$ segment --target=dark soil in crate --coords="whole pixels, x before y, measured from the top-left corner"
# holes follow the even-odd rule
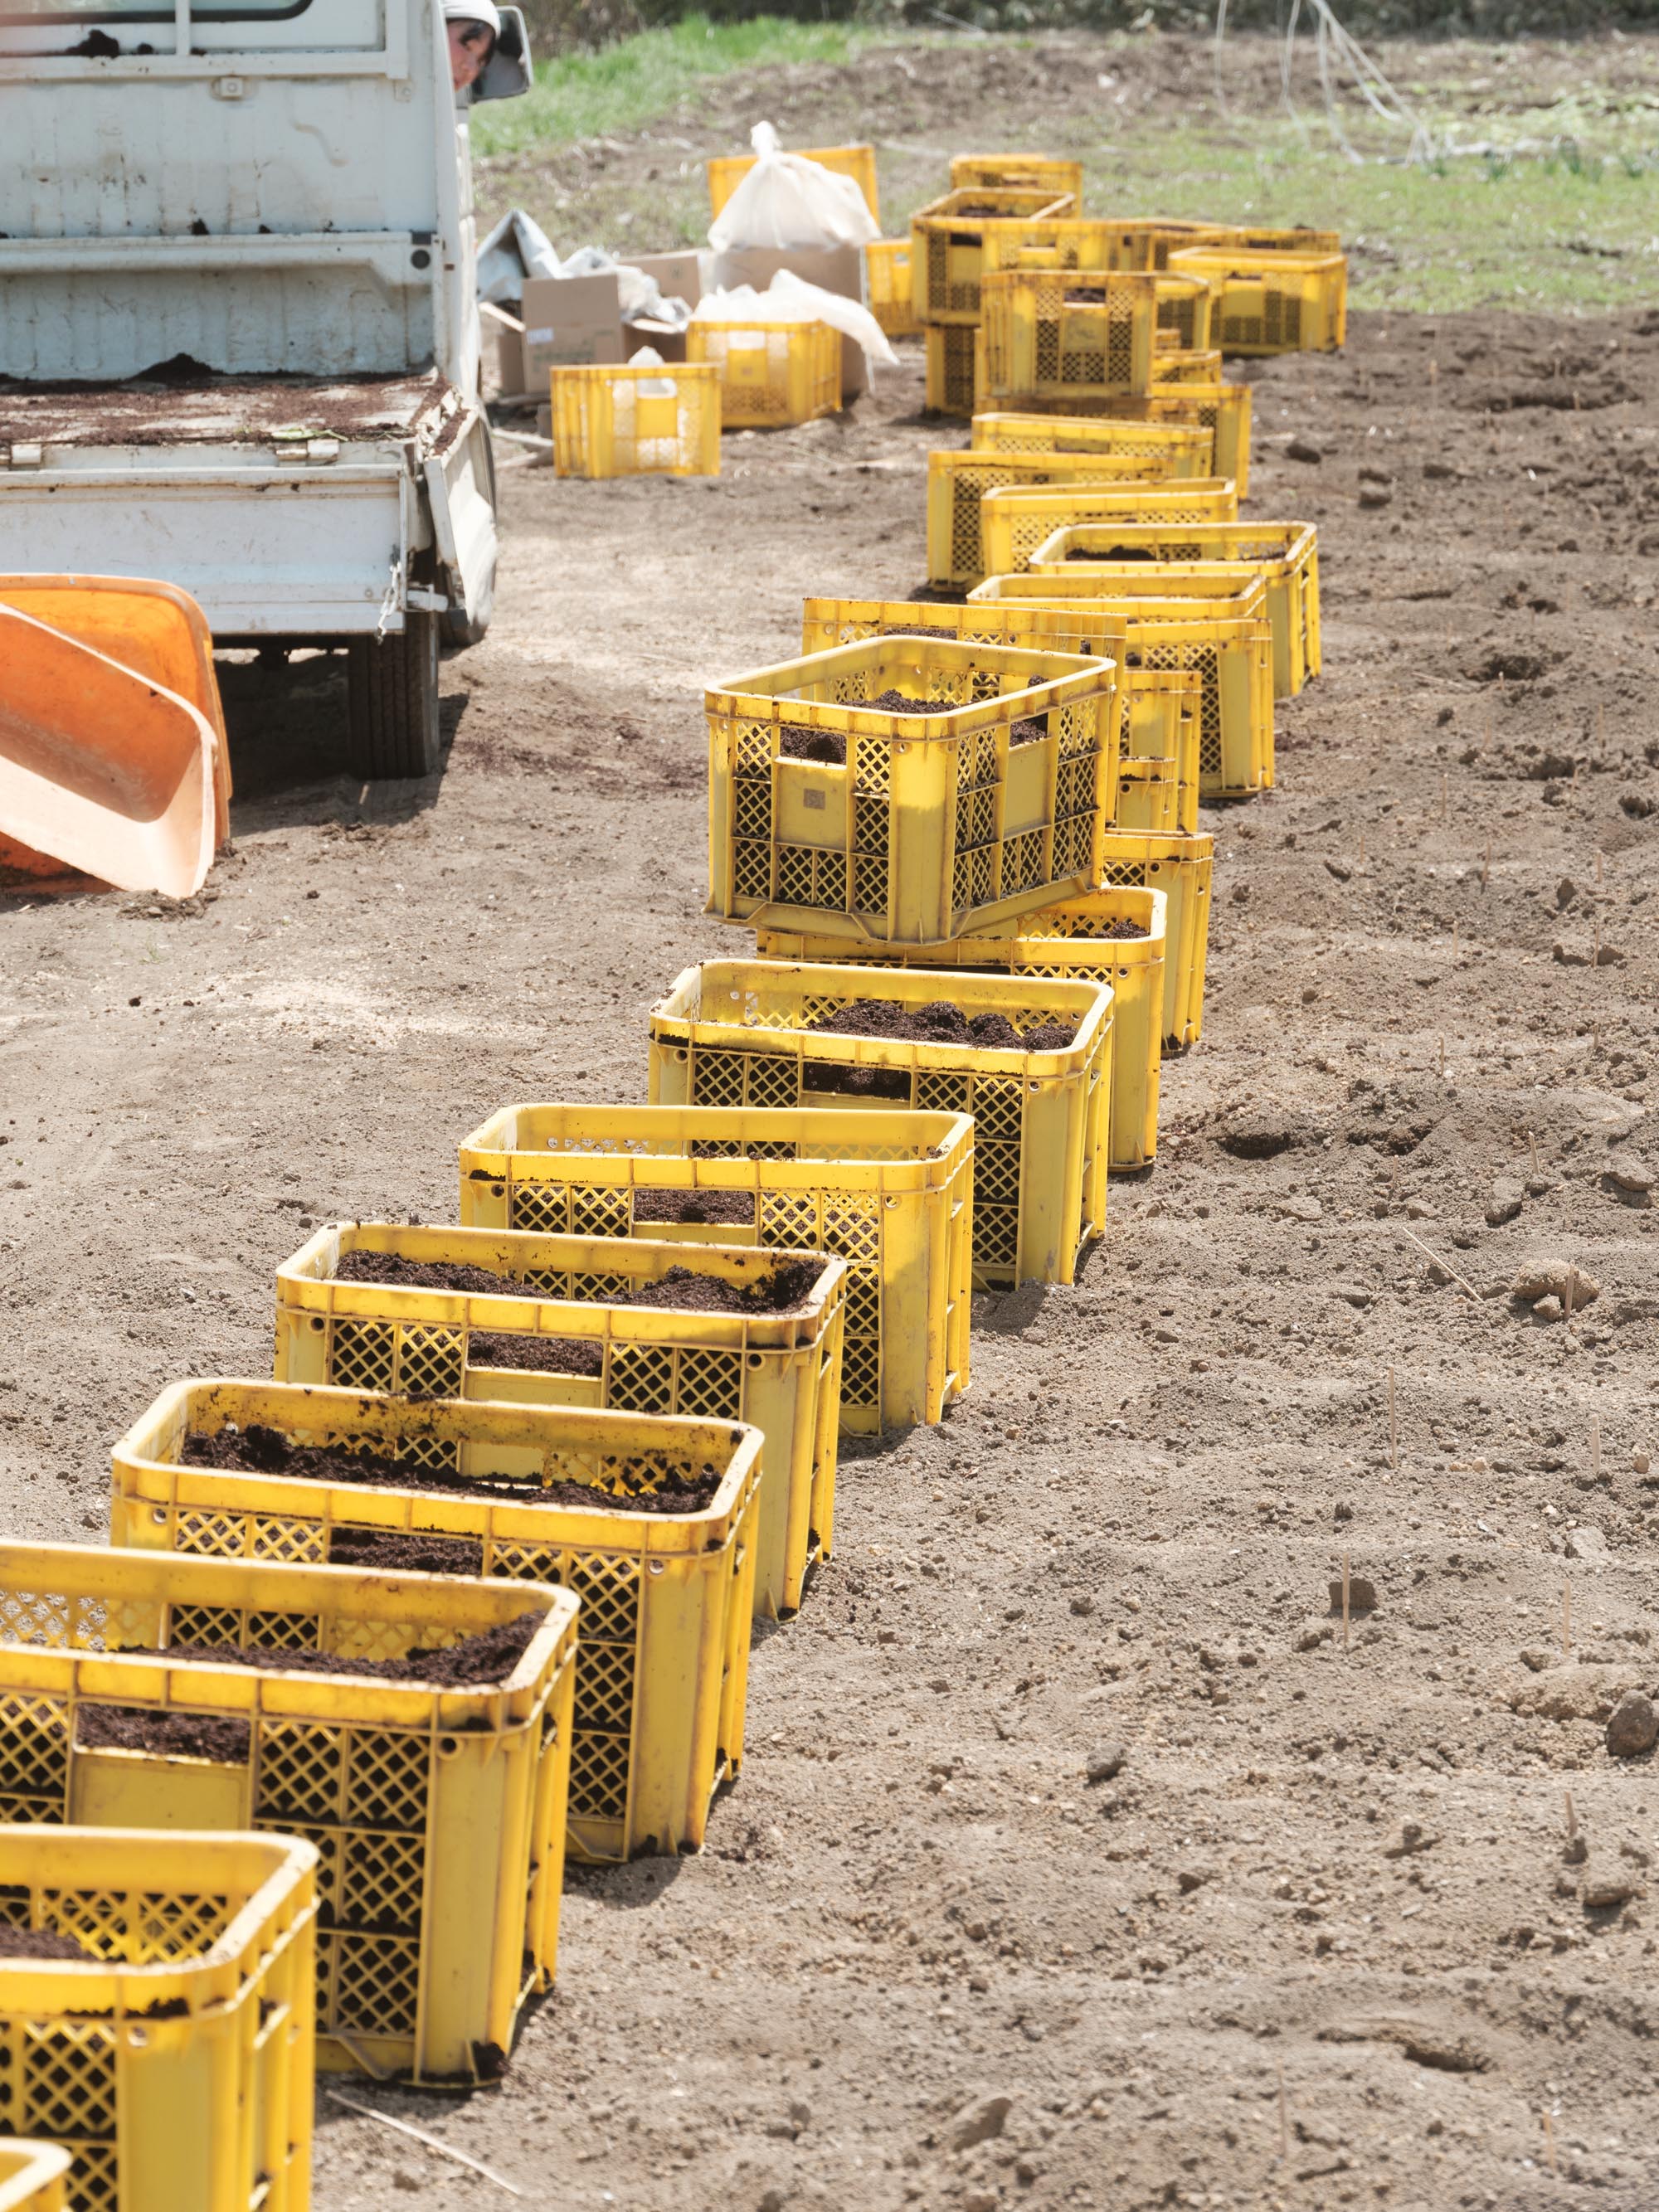
[[[371,1659],[301,1649],[173,1644],[164,1652],[143,1654],[188,1663],[231,1665],[274,1672],[294,1672],[428,1684],[453,1688],[497,1686],[512,1674],[544,1621],[545,1613],[535,1610],[440,1649],[415,1648],[398,1659]]]
[[[597,1340],[569,1340],[474,1330],[469,1339],[468,1366],[599,1377],[604,1371],[603,1347]]]
[[[295,1444],[265,1425],[250,1424],[245,1431],[233,1427],[187,1437],[179,1457],[182,1464],[331,1484],[360,1485],[495,1502],[520,1502],[653,1516],[702,1510],[714,1499],[724,1475],[712,1468],[688,1478],[671,1472],[658,1491],[621,1497],[571,1480],[543,1484],[529,1478],[467,1476],[400,1461],[384,1454]],[[481,1563],[481,1548],[469,1540],[417,1533],[335,1529],[331,1544],[330,1562],[410,1571],[479,1572],[482,1565],[460,1559],[460,1551]],[[414,1554],[397,1555],[387,1547],[410,1545],[438,1561],[443,1546],[457,1547],[454,1563],[425,1565]],[[372,1559],[363,1550],[371,1541],[379,1547]],[[510,1346],[519,1340],[490,1340]]]
[[[192,1757],[232,1765],[246,1765],[251,1753],[251,1727],[246,1720],[161,1709],[84,1703],[76,1708],[76,1741],[80,1748],[135,1750],[161,1755]]]
[[[694,1224],[713,1224],[754,1226],[757,1204],[752,1194],[737,1190],[697,1189],[688,1190],[671,1188],[636,1188],[634,1193],[633,1218],[635,1224],[645,1222]]]
[[[0,1924],[0,1959],[100,1963],[97,1955],[69,1935],[49,1929],[31,1929]]]
[[[779,727],[779,757],[826,765],[846,766],[848,739],[843,732],[787,724]],[[849,702],[860,710],[909,716],[937,715],[951,710],[948,702],[920,701],[890,688],[872,699]],[[1010,724],[1010,744],[1016,746],[1040,740],[1048,734],[1044,720],[1024,717]],[[889,632],[889,635],[957,638],[957,632],[921,628]]]
[[[895,1000],[857,1000],[838,1011],[825,1014],[811,1025],[815,1032],[957,1045],[968,1048],[1030,1052],[1062,1050],[1074,1042],[1075,1025],[1047,1022],[1022,1035],[1001,1012],[988,1012],[970,1016],[953,1003],[940,1000],[917,1007]],[[824,1087],[817,1079],[824,1071],[813,1069],[811,1079],[814,1088]]]
[[[375,1571],[480,1577],[483,1574],[483,1547],[481,1540],[430,1533],[335,1527],[330,1534],[328,1563]]]
[[[808,1298],[821,1271],[808,1261],[789,1262],[748,1284],[680,1267],[671,1267],[664,1276],[602,1301],[606,1304],[745,1315],[781,1314],[797,1310]],[[357,1251],[343,1255],[332,1279],[536,1300],[556,1295],[468,1263],[416,1261],[393,1253]],[[483,1338],[474,1337],[470,1364],[520,1364],[518,1361],[481,1360],[478,1346]],[[496,1347],[512,1340],[496,1333],[488,1340]]]

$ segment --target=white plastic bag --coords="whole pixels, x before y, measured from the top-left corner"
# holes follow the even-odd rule
[[[693,311],[692,320],[720,323],[822,321],[860,344],[872,374],[878,362],[896,366],[897,357],[872,314],[859,302],[812,284],[787,269],[779,269],[764,293],[746,285],[707,294]]]
[[[478,299],[500,305],[521,299],[525,279],[552,276],[562,273],[555,249],[541,228],[522,210],[515,210],[502,217],[477,249],[477,276]]]
[[[764,121],[754,126],[750,137],[757,158],[709,229],[709,242],[718,251],[757,248],[783,249],[866,244],[881,234],[857,182],[802,155],[783,153],[775,127]]]
[[[651,398],[673,398],[678,388],[671,376],[643,379],[636,387],[639,396]],[[627,366],[632,369],[667,367],[664,358],[657,349],[648,345],[642,345],[629,357]]]

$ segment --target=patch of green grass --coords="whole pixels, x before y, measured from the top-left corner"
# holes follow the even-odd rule
[[[665,28],[654,29],[597,52],[561,56],[537,65],[535,88],[520,100],[483,106],[471,117],[471,142],[479,155],[551,153],[578,140],[629,131],[672,110],[694,82],[750,68],[845,62],[875,34],[848,24],[799,22],[764,16],[733,22],[711,23],[704,15],[691,15]]]
[[[1598,148],[1572,141],[1545,151],[1449,154],[1426,163],[1348,160],[1313,122],[1304,134],[1285,117],[1212,127],[1125,131],[1106,152],[1085,159],[1088,205],[1094,210],[1339,229],[1350,250],[1351,305],[1442,313],[1482,306],[1547,311],[1592,311],[1651,299],[1659,282],[1659,155],[1634,143]]]

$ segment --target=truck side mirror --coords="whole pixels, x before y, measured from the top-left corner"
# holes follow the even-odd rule
[[[499,7],[501,27],[491,55],[471,89],[472,103],[520,96],[530,89],[532,83],[529,37],[524,15],[517,6]]]

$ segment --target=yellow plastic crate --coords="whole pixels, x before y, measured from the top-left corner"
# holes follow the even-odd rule
[[[925,406],[928,410],[965,420],[970,417],[979,402],[981,360],[981,335],[976,325],[946,324],[924,325],[925,372]]]
[[[1199,800],[1202,684],[1198,671],[1185,666],[1142,666],[1126,673],[1124,681],[1127,708],[1118,805],[1113,827],[1167,834],[1195,830]]]
[[[1030,565],[1057,530],[1087,522],[1141,521],[1172,524],[1231,521],[1237,517],[1237,492],[1233,480],[1215,478],[1153,479],[1118,485],[1083,477],[1067,483],[1058,479],[1047,485],[1012,486],[987,492],[980,504],[981,575],[1018,573]],[[1021,457],[1000,456],[1004,464]]]
[[[865,143],[823,149],[792,149],[836,173],[851,177],[858,185],[874,222],[880,222],[877,168],[873,145]],[[713,157],[707,163],[711,216],[717,218],[757,157],[751,155]]]
[[[574,1856],[607,1862],[701,1846],[713,1793],[738,1773],[743,1759],[762,1437],[743,1425],[553,1407],[413,1401],[326,1387],[201,1380],[173,1385],[114,1448],[112,1538],[118,1547],[289,1564],[325,1564],[337,1534],[440,1534],[477,1545],[482,1576],[560,1586],[580,1600],[569,1753],[567,1843]],[[228,1424],[259,1425],[296,1445],[377,1453],[420,1471],[499,1484],[498,1497],[193,1468],[180,1462],[188,1436],[216,1434]],[[611,1496],[647,1492],[718,1471],[720,1486],[702,1510],[644,1515],[615,1510]],[[558,1481],[592,1488],[592,1508],[545,1501],[538,1493]],[[556,1911],[556,1871],[537,1904]]]
[[[1213,835],[1155,836],[1115,830],[1107,835],[1102,886],[1110,888],[1158,888],[1164,892],[1167,903],[1163,1024],[1165,1050],[1180,1052],[1201,1037],[1214,845]]]
[[[1239,611],[1237,596],[1220,605],[1189,597],[1158,598],[1130,592],[1091,602],[1125,627],[1123,664],[1127,671],[1189,669],[1200,677],[1202,700],[1199,759],[1200,788],[1206,796],[1248,797],[1273,785],[1273,635],[1267,614],[1265,587],[1246,595],[1247,611]],[[1089,592],[1096,580],[1091,564],[1082,562],[1069,572],[1048,571],[988,579],[977,589],[989,604],[1002,604],[1002,588],[1018,589],[1052,574],[1068,606]],[[1182,818],[1184,830],[1197,825]],[[1012,604],[1030,603],[1016,596]]]
[[[506,2051],[522,1999],[553,1978],[565,1834],[576,1599],[562,1591],[442,1577],[0,1541],[0,1757],[7,1771],[3,1806],[12,1819],[109,1827],[275,1830],[315,1844],[325,1929],[319,1940],[318,2023],[321,2063],[433,2078],[489,2076],[488,2045]],[[532,1610],[547,1616],[510,1675],[489,1689],[453,1689],[352,1673],[354,1661],[390,1659],[501,1626]],[[205,1752],[96,1747],[82,1740],[85,1705],[222,1722],[227,1741]],[[235,1664],[235,1650],[253,1644],[331,1654],[339,1671],[264,1670]],[[222,1663],[178,1660],[173,1648],[227,1646]]]
[[[1022,1036],[1053,1020],[1077,1025],[1068,1047],[1030,1052],[843,1036],[810,1026],[860,999],[894,1000],[913,1007],[937,1001],[943,994],[938,975],[884,969],[754,962],[712,962],[684,970],[650,1015],[650,1096],[659,1104],[844,1106],[851,1081],[868,1084],[872,1103],[974,1115],[974,1283],[1004,1287],[1028,1280],[1071,1282],[1080,1246],[1101,1232],[1106,1200],[1106,1110],[1109,1094],[1112,1018],[1111,993],[1096,985],[953,975],[948,996],[968,1014],[1001,1013]]]
[[[865,246],[868,306],[884,333],[890,338],[918,334],[922,327],[915,314],[911,264],[911,242],[908,237],[901,240],[878,240]]]
[[[966,643],[1060,653],[1119,661],[1125,632],[1121,620],[1099,611],[1086,599],[1048,592],[1020,599],[927,601],[810,598],[803,603],[802,650],[810,654],[884,635],[945,632]]]
[[[771,932],[757,933],[757,954],[766,960],[898,967],[923,974],[943,969],[1042,975],[1109,984],[1113,992],[1113,1033],[1108,1138],[1109,1166],[1113,1172],[1140,1168],[1155,1158],[1164,981],[1166,900],[1161,892],[1136,889],[1097,890],[1023,918],[1011,934],[962,938],[939,945],[853,954],[830,939]],[[1119,939],[1113,932],[1124,927],[1142,933]]]
[[[982,502],[992,492],[1056,487],[1151,487],[1168,483],[1200,481],[1188,473],[1198,453],[1172,447],[1131,453],[990,452],[970,449],[935,449],[928,453],[927,501],[927,566],[930,580],[936,585],[973,583],[994,568],[987,559],[982,534]]]
[[[1346,339],[1346,262],[1341,252],[1273,252],[1224,246],[1190,247],[1170,256],[1169,271],[1204,277],[1220,289],[1219,308],[1213,319],[1215,336],[1224,356],[1263,356],[1292,351],[1340,349]]]
[[[1243,408],[1218,402],[1208,392],[1188,405],[1186,397],[1155,385],[1149,396],[1125,395],[1095,411],[1072,415],[1036,410],[978,413],[973,417],[972,449],[978,451],[1024,452],[1117,452],[1146,450],[1123,443],[1124,436],[1159,436],[1191,459],[1185,473],[1199,477],[1232,477],[1241,499],[1247,495],[1249,459],[1249,386],[1217,386],[1221,392],[1243,394]]]
[[[69,2154],[56,2145],[46,2142],[0,2138],[0,2212],[64,2212],[66,2205],[65,2177],[70,2163]]]
[[[1012,233],[1034,222],[1070,216],[1076,210],[1071,195],[1040,188],[977,186],[951,191],[917,211],[911,222],[913,294],[917,318],[925,324],[975,324],[980,319],[980,281],[983,270],[997,266],[999,252],[1016,251]]]
[[[985,388],[997,406],[1018,405],[1027,397],[1063,398],[1075,392],[1103,396],[1146,392],[1152,380],[1161,278],[1091,270],[1026,266],[986,272],[981,285]],[[1194,297],[1206,292],[1202,284],[1187,288]]]
[[[962,604],[988,617],[1000,610],[1009,615],[1016,609],[1042,610],[1054,650],[1089,651],[1090,647],[1062,642],[1071,637],[1110,635],[1127,619],[1171,621],[1213,617],[1267,622],[1268,600],[1265,579],[1248,570],[1213,563],[1197,582],[1183,573],[1177,588],[1170,588],[1164,569],[1157,563],[1122,562],[1113,566],[1110,580],[1103,586],[1100,571],[1092,562],[1080,562],[1064,568],[1052,567],[986,578]]]
[[[1321,668],[1320,618],[1316,526],[1308,522],[1212,522],[1173,527],[1164,517],[1149,517],[1143,520],[1108,519],[1063,526],[1035,550],[1029,563],[1035,573],[1088,566],[1109,589],[1117,590],[1125,567],[1162,568],[1162,587],[1172,597],[1196,592],[1219,574],[1254,569],[1267,584],[1268,618],[1273,633],[1274,696],[1294,696]]]
[[[722,428],[780,428],[802,424],[839,410],[842,404],[842,333],[822,322],[773,323],[693,321],[687,331],[688,362],[713,364],[720,372]]]
[[[1246,384],[1225,384],[1220,380],[1218,356],[1214,379],[1175,381],[1166,375],[1167,356],[1161,356],[1155,368],[1154,382],[1149,394],[1109,403],[1114,417],[1146,422],[1201,427],[1210,433],[1212,441],[1211,464],[1206,473],[1234,479],[1241,500],[1248,495],[1251,431],[1251,387]]]
[[[1080,203],[1083,191],[1082,161],[1036,155],[1012,153],[990,155],[962,154],[951,157],[949,179],[952,191],[1009,187],[1042,190]]]
[[[1120,457],[1170,456],[1173,463],[1169,473],[1178,477],[1206,477],[1212,472],[1213,433],[1201,425],[1152,422],[1132,422],[1109,416],[1079,416],[986,411],[973,416],[970,450],[981,453],[1107,454]]]
[[[325,1383],[421,1398],[465,1398],[532,1406],[568,1405],[749,1423],[763,1431],[761,1494],[756,1534],[755,1612],[767,1619],[797,1610],[810,1566],[830,1553],[832,1537],[846,1263],[826,1255],[704,1247],[696,1254],[696,1270],[745,1285],[767,1276],[781,1260],[814,1258],[822,1263],[817,1282],[800,1309],[784,1314],[732,1314],[608,1303],[687,1262],[684,1247],[672,1243],[355,1223],[322,1228],[277,1273],[275,1379],[282,1382]],[[489,1296],[336,1279],[333,1271],[350,1251],[391,1253],[412,1261],[471,1264],[526,1282],[526,1297]],[[538,1356],[538,1338],[576,1348],[570,1370],[488,1365],[502,1335],[525,1339],[520,1356]]]
[[[973,1129],[966,1117],[943,1114],[550,1104],[505,1108],[464,1140],[459,1150],[463,1225],[545,1232],[640,1236],[688,1244],[797,1245],[834,1253],[848,1263],[840,1419],[845,1432],[872,1434],[937,1420],[968,1385]],[[718,1219],[669,1224],[637,1212],[640,1191],[735,1195],[750,1204],[748,1226]]]
[[[710,742],[709,912],[766,927],[805,927],[854,939],[920,944],[995,923],[1091,882],[1110,785],[1117,710],[1115,667],[1097,659],[913,635],[884,635],[745,675],[705,694]],[[929,704],[927,713],[896,714],[872,702],[893,691]]]
[[[65,2196],[73,2212],[301,2212],[308,2206],[313,2099],[317,1853],[294,1838],[15,1825],[0,1827],[0,1895],[7,1923],[74,1938],[96,1961],[0,1959],[0,2049],[4,2055],[9,2124],[70,2155]],[[26,1694],[8,1701],[7,1752],[63,1768],[69,1749],[63,1702]],[[43,1650],[32,1656],[61,1666],[63,1658]]]
[[[1186,349],[1160,346],[1155,355],[1152,391],[1192,384],[1212,386],[1222,382],[1224,357],[1220,349]]]
[[[556,473],[562,477],[609,478],[648,473],[712,477],[719,474],[721,411],[720,370],[710,363],[654,366],[555,367],[551,372],[551,418]]]

